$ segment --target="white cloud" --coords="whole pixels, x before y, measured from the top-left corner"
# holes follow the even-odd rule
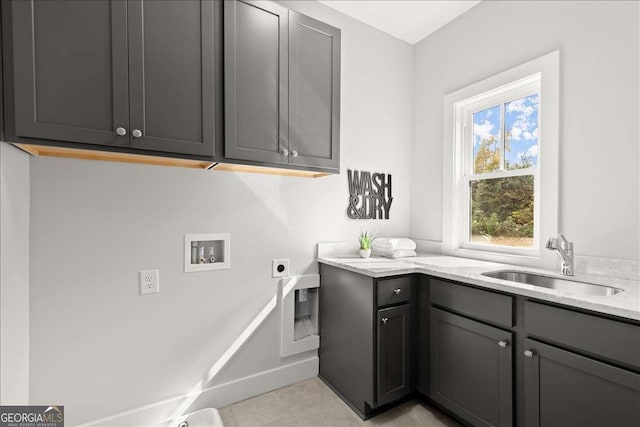
[[[520,136],[522,133],[522,128],[515,123],[514,124],[511,130],[511,138],[514,140],[520,140]]]
[[[532,131],[534,132],[524,131],[522,134],[523,137],[527,140],[533,140],[537,139],[538,135],[538,129],[537,127]]]
[[[522,137],[526,140],[535,140],[538,136],[538,125],[537,120],[531,120],[531,116],[537,111],[537,95],[536,95],[510,102],[506,105],[506,112],[515,115],[515,120],[512,125],[511,132],[511,139],[518,142]]]
[[[528,156],[533,157],[537,157],[538,153],[538,146],[537,144],[528,148],[527,153]]]
[[[528,97],[509,102],[506,107],[508,113],[515,112],[524,113],[528,117],[537,109],[538,97],[537,95],[533,95]],[[527,105],[524,105],[526,101]]]
[[[481,124],[475,123],[474,126],[474,135],[476,138],[480,138],[480,140],[489,139],[493,135],[492,130],[496,127],[492,123],[485,119]]]

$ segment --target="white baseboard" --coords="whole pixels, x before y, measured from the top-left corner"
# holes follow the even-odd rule
[[[319,358],[316,356],[288,365],[245,377],[209,388],[205,390],[189,409],[189,412],[203,409],[208,407],[219,408],[262,394],[317,376],[319,368]]]
[[[165,400],[83,424],[81,426],[120,427],[142,427],[165,426],[176,410],[185,401],[192,400],[193,402],[184,413],[191,412],[206,408],[219,408],[301,381],[318,376],[319,362],[318,356],[314,356],[300,361],[210,387],[201,391],[196,398],[191,393]]]

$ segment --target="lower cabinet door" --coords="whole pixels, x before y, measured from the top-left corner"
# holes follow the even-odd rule
[[[512,356],[512,333],[435,308],[431,309],[431,398],[475,426],[513,426]]]
[[[378,310],[377,357],[377,406],[396,400],[411,392],[411,333],[410,304],[405,304],[398,306]]]
[[[621,427],[640,426],[640,374],[619,368],[545,344],[526,338],[524,358],[525,386],[525,427],[543,427],[590,427]]]

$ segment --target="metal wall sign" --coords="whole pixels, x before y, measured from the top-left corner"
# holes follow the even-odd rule
[[[391,174],[377,173],[373,173],[366,171],[348,170],[349,202],[347,209],[347,216],[352,219],[389,219],[390,208],[393,200],[392,193],[392,178]]]

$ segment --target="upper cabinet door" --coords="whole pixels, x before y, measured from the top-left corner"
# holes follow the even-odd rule
[[[236,159],[281,164],[287,164],[289,159],[288,138],[288,10],[274,3],[268,2],[239,0],[224,2],[225,39],[224,43],[225,73],[225,157]]]
[[[289,44],[289,71],[290,75],[289,88],[289,134],[290,164],[315,167],[339,169],[340,109],[340,30],[311,18],[292,11],[290,17]]]
[[[126,27],[127,17],[126,3],[121,1],[16,1],[9,4],[11,12],[15,114],[15,132],[17,136],[116,146],[129,146],[128,135],[121,136],[116,133],[117,128],[128,129],[129,115],[128,108],[127,31]]]
[[[215,126],[221,125],[215,122],[215,81],[222,77],[215,72],[216,44],[214,39],[218,36],[214,30],[221,28],[218,19],[220,4],[209,0],[190,0],[156,1],[128,0],[129,54],[129,82],[131,114],[131,148],[208,156],[214,155]]]

